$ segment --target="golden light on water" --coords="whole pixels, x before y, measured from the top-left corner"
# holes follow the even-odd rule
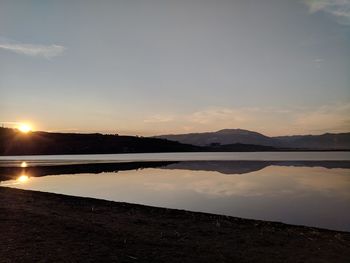
[[[21,124],[17,127],[19,131],[24,132],[22,133],[27,133],[31,131],[32,131],[32,129],[31,125],[24,123]]]
[[[24,183],[28,181],[29,180],[29,176],[25,175],[22,175],[20,176],[15,180],[21,183]]]
[[[23,168],[27,167],[27,165],[28,167],[27,162],[23,161],[23,163],[22,161],[20,166]]]

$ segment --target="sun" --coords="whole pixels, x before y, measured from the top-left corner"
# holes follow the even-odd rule
[[[24,124],[20,124],[18,127],[18,130],[24,133],[28,133],[28,132],[32,131],[32,129],[30,125],[28,124],[22,123]]]

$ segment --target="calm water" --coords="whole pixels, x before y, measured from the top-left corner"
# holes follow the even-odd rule
[[[23,156],[0,156],[0,166],[16,166],[23,161],[25,161],[30,165],[46,165],[71,162],[70,163],[108,162],[143,161],[207,161],[216,160],[220,161],[225,160],[236,160],[273,161],[282,160],[289,161],[302,160],[307,161],[318,160],[316,161],[325,160],[337,160],[350,161],[350,152],[212,152],[201,152],[195,153],[151,153],[129,154],[113,154],[79,155],[45,155]]]
[[[61,156],[31,157],[1,158],[0,166],[8,167],[0,173],[8,173],[10,169],[16,169],[15,180],[3,180],[0,185],[12,187],[96,198],[165,207],[207,212],[241,217],[275,221],[340,230],[350,231],[350,168],[349,153],[334,153],[270,153],[233,153],[183,154],[155,154],[84,156]],[[108,160],[119,161],[129,161],[134,160],[188,160],[165,163],[153,163],[137,164],[138,168],[113,166],[102,164]],[[53,166],[49,169],[45,165],[81,163],[90,163],[97,159],[100,163],[97,168],[90,165],[69,166],[63,170]],[[12,168],[8,166],[20,166],[22,161],[27,161],[25,166],[44,165],[33,170],[27,168]]]

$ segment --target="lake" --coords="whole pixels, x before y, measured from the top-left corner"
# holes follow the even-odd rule
[[[350,231],[350,152],[283,152],[267,153],[187,153],[143,154],[32,156],[0,157],[0,185],[11,187],[118,201],[155,206],[213,213],[253,219],[276,221],[293,224],[319,227],[337,230]]]

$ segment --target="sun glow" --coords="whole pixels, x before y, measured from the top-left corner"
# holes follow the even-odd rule
[[[29,176],[26,175],[22,175],[18,177],[17,180],[18,182],[23,183],[27,182],[29,180]]]
[[[24,133],[28,133],[28,132],[32,131],[32,127],[28,124],[23,123],[18,126],[18,130]]]

